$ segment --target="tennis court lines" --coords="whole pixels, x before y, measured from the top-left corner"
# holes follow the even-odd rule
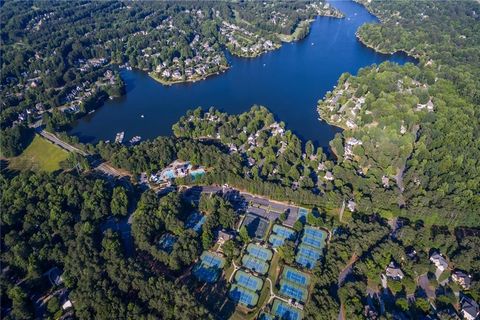
[[[278,319],[287,320],[299,320],[304,317],[303,316],[303,312],[300,310],[278,299],[274,299],[272,310],[273,315],[277,317]]]
[[[275,224],[272,229],[272,232],[269,238],[269,243],[273,246],[271,247],[275,248],[279,247],[284,244],[286,240],[291,240],[295,239],[296,235],[296,232],[292,229],[283,226],[278,224]]]
[[[280,278],[279,287],[279,293],[283,296],[294,299],[303,303],[307,302],[308,295],[308,291],[307,289],[310,282],[310,276],[300,271],[290,267],[285,266]]]
[[[320,258],[324,247],[326,242],[327,234],[324,230],[314,228],[309,226],[305,226],[302,237],[301,242],[298,246],[295,261],[302,266],[309,269],[313,269]]]
[[[193,269],[193,273],[198,280],[205,282],[212,283],[218,280],[219,274],[220,276],[221,270],[225,264],[225,259],[211,252],[205,251],[201,255],[199,262],[195,265]]]
[[[258,302],[258,293],[263,287],[264,283],[262,279],[253,275],[249,274],[242,270],[238,270],[235,275],[235,284],[233,284],[231,289],[229,293],[230,298],[236,302],[244,305],[247,307],[252,308],[256,306]]]

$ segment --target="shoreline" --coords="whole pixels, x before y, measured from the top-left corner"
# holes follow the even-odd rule
[[[392,50],[390,51],[378,48],[378,46],[374,46],[365,41],[360,34],[358,30],[354,33],[357,39],[360,43],[366,47],[375,51],[381,54],[388,55],[392,55],[398,53],[404,54],[417,60],[418,60],[417,63],[419,63],[422,57],[420,55],[412,53],[413,52],[408,52],[403,49],[396,50]]]
[[[165,86],[170,86],[175,84],[190,83],[194,83],[198,81],[206,80],[208,78],[212,76],[219,75],[225,72],[231,68],[229,65],[227,66],[222,66],[219,71],[206,74],[194,79],[178,80],[167,80],[157,76],[155,74],[153,71],[147,72],[148,76],[152,78],[154,80]],[[146,71],[140,70],[144,73]]]

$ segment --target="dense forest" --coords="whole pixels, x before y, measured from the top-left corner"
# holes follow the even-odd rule
[[[62,276],[65,287],[69,290],[68,299],[75,302],[75,316],[82,319],[140,318],[185,319],[209,317],[206,309],[199,304],[187,288],[175,285],[173,281],[155,271],[146,263],[127,255],[120,234],[106,227],[112,212],[117,212],[117,217],[121,217],[133,195],[122,186],[114,187],[93,177],[72,175],[68,173],[54,175],[23,173],[13,177],[1,175],[2,195],[1,201],[2,207],[2,273],[1,277],[2,309],[12,308],[6,319],[32,319],[38,311],[39,302],[32,299],[32,294],[47,294],[48,306],[47,318],[55,319],[62,315],[60,290],[51,287],[44,273],[54,267],[64,270]]]

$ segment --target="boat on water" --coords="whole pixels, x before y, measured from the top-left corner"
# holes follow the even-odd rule
[[[115,139],[115,143],[120,143],[120,145],[123,141],[124,137],[124,133],[123,131],[118,133],[117,132]]]
[[[134,144],[138,143],[141,139],[141,136],[134,136],[133,138],[129,140],[129,143],[133,145]]]
[[[92,110],[88,112],[88,114],[92,114],[96,111],[94,110]]]
[[[141,118],[144,118],[144,115],[142,113]]]

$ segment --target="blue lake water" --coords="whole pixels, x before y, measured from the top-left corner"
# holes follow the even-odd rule
[[[362,6],[352,1],[332,1],[331,4],[341,10],[345,15],[344,19],[318,17],[312,25],[310,34],[304,40],[285,44],[279,49],[253,59],[240,58],[227,56],[232,68],[225,73],[194,83],[164,86],[152,79],[144,72],[123,70],[121,74],[126,83],[127,93],[124,97],[109,101],[94,113],[79,120],[70,133],[80,137],[82,142],[94,142],[100,140],[114,140],[116,132],[125,131],[125,141],[136,135],[146,138],[152,138],[162,135],[170,135],[172,126],[188,110],[200,106],[206,109],[212,106],[229,113],[242,113],[255,104],[264,105],[275,114],[277,120],[285,122],[288,128],[305,140],[310,139],[320,146],[328,146],[328,143],[340,129],[319,121],[316,109],[317,101],[323,98],[326,92],[333,89],[340,75],[345,72],[356,74],[360,68],[388,60],[403,64],[415,60],[403,54],[385,55],[377,53],[361,44],[355,37],[356,30],[364,23],[374,23],[378,20]]]

